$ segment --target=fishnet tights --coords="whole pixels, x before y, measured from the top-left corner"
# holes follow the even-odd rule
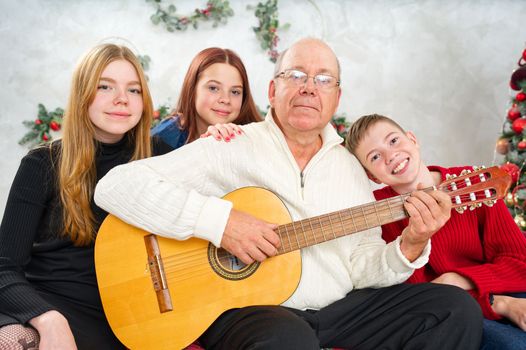
[[[0,349],[5,350],[37,350],[40,338],[38,332],[34,328],[28,327],[18,324],[4,326],[0,328]]]

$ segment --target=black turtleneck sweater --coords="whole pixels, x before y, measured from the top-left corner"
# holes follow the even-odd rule
[[[57,179],[57,155],[61,145],[60,141],[50,146],[38,148],[29,152],[22,160],[9,194],[0,230],[0,326],[13,323],[25,324],[32,318],[50,310],[58,310],[67,317],[79,348],[115,348],[119,345],[108,326],[104,316],[97,287],[94,262],[94,244],[80,247],[74,246],[70,240],[61,236],[62,226],[62,209],[56,185]],[[116,144],[99,144],[96,156],[97,181],[115,166],[129,162],[132,152],[132,147],[128,145],[126,137]],[[95,217],[97,230],[107,213],[95,205],[91,199],[91,206]],[[157,155],[167,153],[172,148],[155,139],[153,153]]]

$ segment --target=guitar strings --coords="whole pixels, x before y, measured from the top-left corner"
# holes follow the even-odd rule
[[[403,203],[409,194],[405,194],[384,200],[367,204],[334,213],[322,215],[317,217],[293,222],[279,226],[277,231],[282,243],[279,250],[280,254],[321,242],[340,237],[351,232],[357,232],[383,224],[385,220],[392,220],[398,216],[402,218],[407,216],[403,211]],[[165,268],[169,268],[175,265],[181,268],[192,266],[203,257],[203,248],[164,258]],[[452,192],[451,187],[456,191],[473,185],[459,179],[454,179],[446,183],[441,184],[440,189],[445,192]],[[475,194],[461,194],[455,197],[463,202],[474,199],[470,196],[480,197]],[[481,178],[471,175],[475,183],[479,183]],[[297,232],[296,225],[300,226],[303,237]],[[330,227],[330,233],[323,230],[326,226]],[[428,191],[435,189],[430,187],[423,190]],[[339,227],[334,227],[333,220],[337,223]],[[487,196],[482,196],[481,200],[487,199]],[[288,230],[292,231],[292,240]],[[208,265],[208,261],[204,261],[203,265]],[[352,228],[347,227],[350,221]],[[367,215],[369,218],[373,222],[368,222]],[[355,217],[354,213],[361,214]],[[326,232],[329,238],[327,240]],[[308,227],[307,231],[304,226]]]
[[[358,232],[368,228],[381,225],[384,219],[390,219],[393,215],[393,210],[398,210],[403,207],[399,205],[404,201],[403,196],[393,197],[395,203],[391,204],[393,200],[387,201],[381,205],[370,206],[365,209],[357,207],[338,212],[339,217],[337,221],[340,227],[334,227],[331,217],[335,214],[326,214],[313,219],[307,219],[309,228],[306,231],[316,232],[318,228],[320,233],[309,234],[312,238],[307,240],[303,237],[296,235],[291,240],[289,232],[297,233],[297,229],[294,227],[298,223],[290,223],[279,226],[278,231],[282,242],[282,246],[288,251],[297,249],[312,243],[327,241],[326,233],[329,235],[330,239],[337,238],[349,232]],[[179,261],[186,258],[189,265],[196,259],[190,259],[194,256],[193,251],[189,251],[185,254],[179,254],[173,257],[169,256],[164,259],[165,263],[174,259]],[[353,212],[357,212],[371,216],[376,216],[371,223],[360,217],[356,218]],[[331,232],[327,232],[322,228],[325,226],[331,226]],[[197,256],[202,254],[202,249],[196,249]],[[462,195],[463,199],[469,199],[469,195]],[[353,228],[349,230],[348,225],[351,221]],[[396,211],[394,215],[400,215]],[[284,235],[288,239],[283,239]]]

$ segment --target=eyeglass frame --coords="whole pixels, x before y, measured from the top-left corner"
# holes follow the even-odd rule
[[[335,86],[327,87],[326,89],[334,88],[336,87],[340,87],[341,85],[341,80],[329,74],[321,73],[311,76],[301,70],[293,68],[289,68],[291,69],[286,69],[274,76],[274,79],[279,78],[284,78],[284,75],[286,72],[295,71],[305,74],[305,80],[301,83],[303,84],[299,84],[296,86],[302,86],[306,84],[307,84],[309,78],[313,78],[313,83],[316,87],[320,87],[321,86],[316,83],[316,81],[315,77],[321,75],[330,77],[336,79],[336,84]],[[290,79],[285,79],[283,80],[287,81]]]

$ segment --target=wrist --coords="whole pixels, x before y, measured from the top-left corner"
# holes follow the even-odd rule
[[[490,294],[490,304],[494,312],[499,315],[504,316],[506,315],[508,304],[508,299],[509,297],[501,295],[494,295]]]
[[[400,241],[400,250],[405,257],[411,262],[412,262],[421,256],[421,255],[428,243],[428,240],[424,241],[413,242],[402,235]]]
[[[44,313],[29,320],[29,324],[35,328],[40,333],[44,332],[47,329],[55,327],[61,323],[68,325],[68,321],[62,314],[55,310],[51,310]]]

